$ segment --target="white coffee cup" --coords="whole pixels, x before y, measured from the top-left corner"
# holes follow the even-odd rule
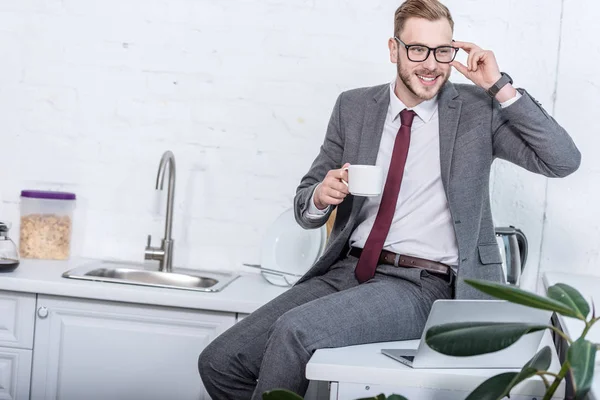
[[[383,175],[381,166],[365,165],[351,165],[344,169],[348,171],[348,182],[342,180],[342,182],[348,186],[350,193],[356,196],[360,196],[371,197],[380,195],[383,187]]]

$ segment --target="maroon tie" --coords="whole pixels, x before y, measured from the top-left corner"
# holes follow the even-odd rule
[[[400,112],[401,126],[396,137],[389,169],[383,192],[381,201],[375,221],[361,254],[355,270],[356,277],[360,283],[367,281],[373,277],[378,263],[381,252],[389,231],[395,211],[410,143],[410,134],[412,122],[415,115],[414,111],[405,109]]]

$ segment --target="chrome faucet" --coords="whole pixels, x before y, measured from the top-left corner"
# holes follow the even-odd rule
[[[174,241],[172,238],[172,229],[173,207],[175,186],[176,170],[174,154],[170,151],[166,151],[162,156],[159,166],[156,183],[156,190],[163,189],[164,178],[166,169],[168,164],[169,171],[168,186],[167,205],[164,237],[160,248],[151,246],[151,235],[148,235],[147,244],[145,251],[145,260],[159,260],[159,271],[166,272],[172,272],[173,251]]]

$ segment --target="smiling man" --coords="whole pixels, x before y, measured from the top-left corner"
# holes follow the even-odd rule
[[[389,40],[390,61],[397,65],[397,75],[391,83],[343,92],[337,99],[322,147],[307,174],[302,178],[295,199],[296,220],[306,229],[322,227],[337,207],[335,223],[325,253],[294,287],[250,315],[213,341],[199,357],[199,370],[206,388],[214,399],[261,399],[262,392],[281,387],[303,394],[306,390],[305,367],[315,349],[419,338],[432,304],[436,299],[485,297],[464,283],[465,277],[504,282],[499,250],[496,241],[489,200],[489,173],[494,158],[501,158],[548,177],[566,177],[580,166],[580,153],[565,130],[523,89],[515,90],[509,75],[501,73],[493,53],[472,43],[453,41],[453,20],[447,8],[436,0],[407,0],[395,12],[394,35]],[[350,195],[343,181],[349,179],[344,168],[350,164],[379,165],[385,173],[383,195],[369,198]],[[474,84],[460,85],[447,82],[453,67]],[[469,55],[465,66],[453,59],[462,48]]]

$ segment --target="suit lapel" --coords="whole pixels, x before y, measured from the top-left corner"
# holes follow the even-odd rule
[[[440,159],[442,180],[447,193],[450,177],[453,151],[460,115],[462,104],[462,100],[456,100],[458,93],[451,82],[447,82],[440,93],[438,105],[439,121],[440,149]]]
[[[385,85],[382,89],[377,92],[372,98],[367,99],[367,103],[363,121],[360,141],[357,158],[357,164],[370,165],[375,165],[389,104],[390,98],[389,85]],[[365,197],[355,196],[353,202],[352,214],[356,214],[365,200]]]
[[[389,86],[387,85],[372,98],[368,99],[364,117],[358,155],[358,164],[375,165],[389,104]]]

